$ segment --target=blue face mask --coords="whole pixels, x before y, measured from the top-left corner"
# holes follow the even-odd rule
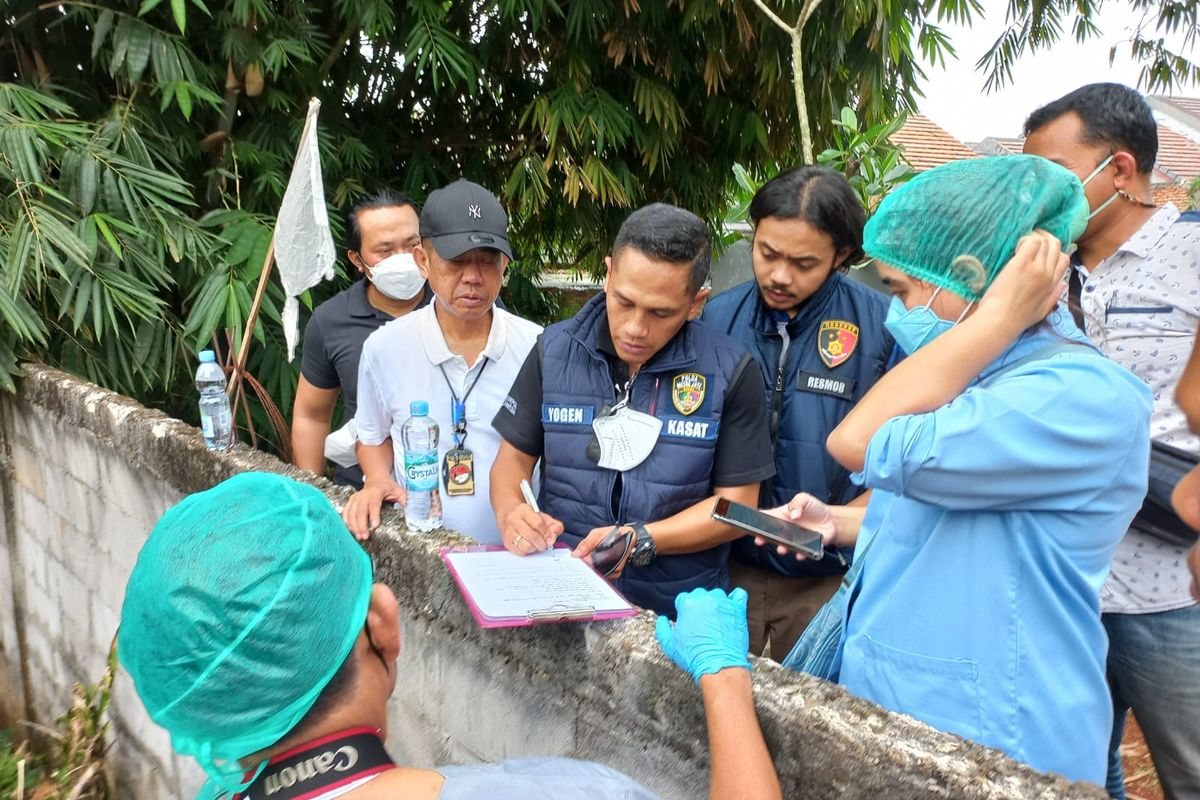
[[[937,316],[931,309],[931,305],[940,290],[940,286],[934,293],[927,304],[907,309],[898,297],[893,297],[885,319],[884,326],[905,353],[911,355],[919,349],[950,329],[965,316],[970,308],[969,304],[957,321],[946,320]]]

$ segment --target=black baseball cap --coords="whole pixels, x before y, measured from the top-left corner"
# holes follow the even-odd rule
[[[421,237],[431,239],[439,256],[447,260],[455,259],[467,251],[478,248],[494,248],[513,260],[507,230],[508,218],[498,199],[481,185],[461,179],[430,193],[420,213],[419,230]]]

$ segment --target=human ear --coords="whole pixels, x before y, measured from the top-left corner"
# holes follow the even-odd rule
[[[429,255],[423,244],[418,244],[413,249],[412,254],[415,262],[423,278],[429,279]]]
[[[392,591],[386,584],[377,583],[372,586],[366,624],[370,635],[370,639],[379,650],[387,663],[393,663],[398,659],[401,648],[401,641],[399,625],[399,605]]]
[[[696,294],[692,301],[688,316],[688,320],[693,320],[699,317],[703,309],[704,304],[711,294],[711,288],[707,287],[702,287]]]
[[[833,263],[833,267],[835,270],[846,266],[847,261],[853,249],[847,246],[837,251]]]
[[[1114,170],[1113,180],[1115,189],[1125,189],[1131,186],[1140,174],[1137,165],[1135,157],[1126,151],[1118,151],[1113,155],[1112,162]]]

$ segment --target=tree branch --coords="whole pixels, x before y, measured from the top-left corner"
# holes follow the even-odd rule
[[[806,0],[797,23],[796,29],[801,32],[808,21],[816,10],[821,4],[822,0]]]
[[[755,4],[776,25],[790,35],[793,61],[793,86],[801,136],[802,153],[806,162],[811,164],[814,160],[811,129],[807,108],[803,72],[802,33],[805,25],[823,0],[805,0],[795,26],[789,26],[765,4],[765,0],[754,0]]]
[[[764,0],[754,0],[755,3],[771,21],[786,32],[791,33],[795,29],[786,23],[767,6]]]

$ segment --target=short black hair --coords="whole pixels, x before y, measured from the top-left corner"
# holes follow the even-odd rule
[[[619,229],[612,248],[614,260],[622,249],[629,247],[652,259],[689,267],[688,289],[691,294],[696,294],[707,280],[711,265],[711,241],[707,226],[698,216],[686,210],[664,203],[652,203],[635,211],[627,217]]]
[[[355,688],[358,676],[357,649],[353,648],[334,675],[322,690],[311,708],[291,730],[283,738],[290,737],[305,732],[311,727],[316,725],[335,710],[349,701]]]
[[[1139,92],[1124,85],[1113,83],[1096,83],[1081,87],[1035,110],[1025,121],[1024,132],[1026,136],[1069,113],[1076,113],[1082,121],[1084,144],[1103,145],[1130,152],[1134,156],[1138,170],[1142,175],[1151,173],[1155,163],[1158,147],[1157,125],[1150,106]]]
[[[843,271],[866,258],[862,248],[866,215],[861,201],[844,176],[829,168],[805,165],[793,168],[781,173],[767,182],[758,190],[749,204],[748,213],[753,224],[757,226],[761,220],[770,217],[785,220],[801,219],[831,238],[836,253],[849,247],[850,253],[837,267]]]
[[[346,227],[347,235],[347,245],[349,250],[357,252],[361,249],[361,232],[359,224],[359,217],[363,212],[382,208],[399,207],[411,207],[416,213],[418,210],[414,202],[404,194],[388,188],[384,188],[376,191],[365,197],[353,206],[348,214]]]

